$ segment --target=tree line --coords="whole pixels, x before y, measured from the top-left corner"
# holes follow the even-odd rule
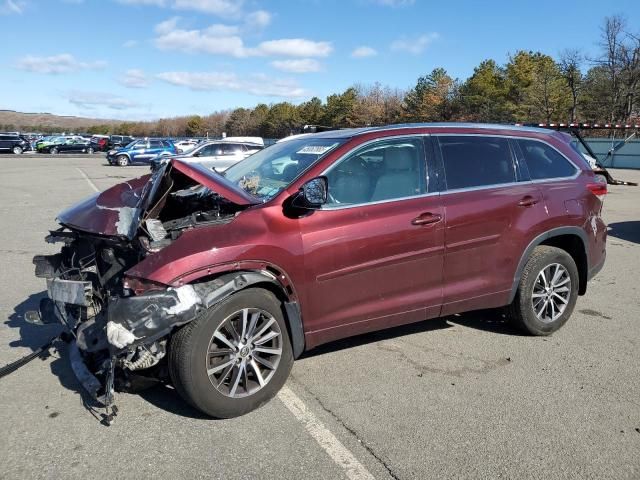
[[[287,102],[215,112],[209,115],[168,118],[152,121],[90,126],[87,133],[103,134],[114,133],[138,136],[207,136],[212,137],[246,135],[279,138],[299,131],[300,127],[307,124],[337,127],[354,127],[409,122],[461,121],[510,123],[567,122],[637,122],[640,118],[640,33],[631,31],[623,15],[604,18],[599,39],[600,55],[590,59],[577,49],[563,50],[556,59],[541,52],[517,51],[502,65],[489,58],[475,67],[471,76],[464,81],[451,77],[444,68],[437,68],[418,78],[414,87],[404,90],[379,84],[355,84],[342,92],[329,95],[324,102],[318,96],[297,105]]]

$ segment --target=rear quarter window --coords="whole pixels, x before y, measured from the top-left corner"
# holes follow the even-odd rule
[[[515,167],[508,140],[500,137],[466,136],[439,136],[438,140],[442,154],[444,164],[447,189],[450,190],[512,183],[516,181]]]
[[[577,168],[561,154],[552,147],[540,141],[519,139],[518,142],[527,166],[531,180],[537,180],[572,177],[577,171]]]

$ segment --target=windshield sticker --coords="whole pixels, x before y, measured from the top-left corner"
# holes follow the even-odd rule
[[[308,154],[321,155],[325,153],[337,145],[337,143],[330,145],[307,145],[295,153],[299,154]]]

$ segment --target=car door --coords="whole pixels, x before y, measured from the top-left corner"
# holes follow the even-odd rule
[[[87,146],[87,142],[80,140],[76,139],[71,141],[71,143],[69,147],[69,151],[74,153],[83,152],[86,150]]]
[[[444,268],[444,286],[442,316],[479,308],[488,308],[502,305],[510,293],[517,264],[523,251],[523,232],[530,230],[532,224],[540,223],[546,214],[540,192],[522,173],[516,160],[510,140],[506,137],[483,135],[436,135],[444,168],[446,189],[442,194],[442,203],[446,217]]]
[[[137,162],[144,161],[147,157],[147,151],[149,146],[149,142],[144,140],[138,140],[132,147],[128,149],[130,157],[132,162]]]
[[[373,142],[359,148],[334,164],[327,172],[329,199],[326,205],[300,220],[301,236],[305,253],[304,262],[309,294],[304,303],[305,327],[309,334],[324,341],[437,316],[441,307],[443,252],[443,211],[435,184],[429,184],[425,159],[425,137],[411,136]]]
[[[11,137],[4,135],[0,135],[0,150],[6,150],[10,148],[10,139]]]
[[[57,146],[59,152],[63,153],[67,153],[73,149],[73,146],[75,142],[73,139],[67,138]]]
[[[196,148],[187,154],[190,163],[191,161],[199,163],[206,167],[215,169],[217,165],[217,158],[216,153],[221,153],[220,145],[216,144],[209,144]]]
[[[161,140],[150,140],[149,142],[147,151],[139,158],[147,163],[151,159],[155,157],[165,151],[165,147]]]

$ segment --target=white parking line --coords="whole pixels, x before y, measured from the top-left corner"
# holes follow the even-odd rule
[[[371,480],[375,478],[355,457],[321,422],[307,407],[304,403],[295,393],[285,386],[279,392],[278,397],[292,414],[302,423],[307,431],[325,451],[330,456],[334,462],[344,470],[347,477],[351,480]]]
[[[76,167],[76,168],[84,178],[92,189],[96,192],[100,192],[100,191],[93,181],[92,181],[84,171],[78,167]]]

